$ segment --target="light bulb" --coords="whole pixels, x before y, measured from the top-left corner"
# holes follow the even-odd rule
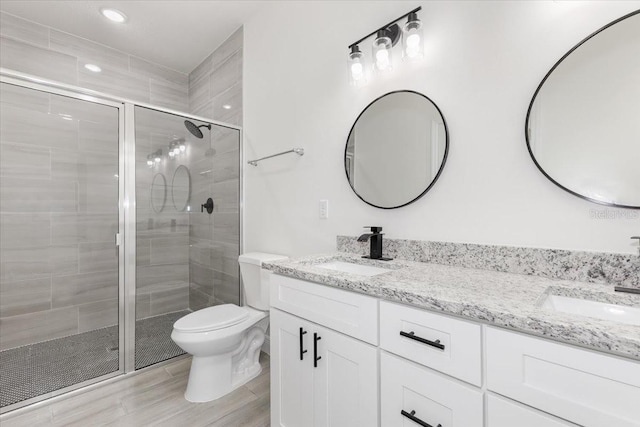
[[[377,51],[376,56],[376,64],[378,68],[382,70],[386,69],[389,65],[389,53],[386,49],[382,49]]]
[[[150,158],[148,161],[147,159],[147,164],[148,166],[152,166],[153,164],[153,162]]]
[[[179,147],[179,148],[181,152],[185,152],[186,150],[186,145],[183,143],[181,143]]]
[[[169,151],[168,155],[169,155],[172,159],[175,155],[174,151]]]
[[[422,23],[418,18],[415,12],[409,14],[407,22],[403,28],[403,59],[408,60],[413,60],[417,58],[421,58],[423,55],[423,36]]]
[[[351,72],[354,79],[355,80],[362,78],[363,68],[362,64],[358,62],[354,62],[351,66]]]
[[[363,54],[357,45],[355,45],[350,47],[351,50],[349,54],[348,67],[349,80],[351,85],[356,86],[360,86],[366,83],[366,80],[364,71]]]
[[[414,34],[410,34],[407,38],[407,39],[406,43],[408,47],[416,47],[419,45],[420,41],[421,38],[419,34],[415,33]]]
[[[180,149],[179,147],[175,147],[172,151],[172,152],[174,156],[179,154],[180,153]]]
[[[384,29],[378,31],[377,36],[373,43],[373,56],[375,63],[375,68],[378,72],[382,72],[390,70],[392,61],[391,53],[392,43],[388,30]]]
[[[154,159],[155,162],[157,163],[161,162],[161,158],[158,156],[157,155]]]

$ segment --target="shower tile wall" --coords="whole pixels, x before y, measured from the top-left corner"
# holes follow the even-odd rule
[[[239,303],[239,273],[237,259],[239,252],[239,228],[240,220],[239,209],[240,143],[237,130],[213,127],[211,149],[201,147],[202,152],[195,155],[191,164],[193,191],[192,200],[204,202],[209,196],[213,198],[215,206],[213,215],[201,215],[198,210],[190,213],[189,258],[190,282],[189,295],[189,308],[194,310],[221,303]],[[191,113],[242,126],[242,55],[243,31],[241,27],[206,58],[189,76],[189,96]]]
[[[1,120],[0,128],[0,350],[21,346],[117,324],[118,292],[118,261],[114,238],[118,222],[118,114],[115,108],[14,86],[2,83],[0,91]]]
[[[0,11],[0,65],[5,68],[94,90],[181,111],[187,111],[189,107],[189,76],[100,44],[4,13]],[[83,66],[88,63],[96,64],[102,68],[102,72],[98,73],[91,72]]]

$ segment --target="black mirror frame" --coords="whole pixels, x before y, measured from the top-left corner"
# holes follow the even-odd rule
[[[585,200],[602,205],[621,208],[636,209],[640,209],[640,206],[624,205],[607,202],[598,200],[585,196],[567,188],[559,183],[548,174],[537,161],[533,153],[530,142],[528,129],[529,125],[529,121],[532,109],[537,96],[546,81],[557,67],[571,54],[577,49],[589,40],[608,28],[622,21],[635,15],[640,14],[640,10],[636,10],[613,21],[602,27],[585,38],[577,44],[561,57],[547,73],[535,91],[527,111],[524,127],[525,138],[528,151],[535,165],[544,176],[554,184],[565,191],[573,195]]]
[[[415,202],[426,194],[433,186],[439,178],[442,172],[447,160],[449,149],[449,130],[446,121],[442,112],[436,103],[424,94],[411,90],[397,90],[395,91],[389,92],[378,97],[368,104],[357,117],[352,126],[347,137],[345,147],[343,160],[345,172],[349,185],[358,198],[369,205],[381,209],[395,209],[403,207]],[[434,106],[442,119],[445,130],[445,148],[443,158],[438,172],[423,192],[413,199],[403,204],[397,206],[385,207],[376,205],[364,199],[356,190],[351,183],[349,176],[349,172],[347,168],[347,150],[350,137],[359,119],[374,103],[385,97],[397,93],[410,93],[418,95],[424,98]]]

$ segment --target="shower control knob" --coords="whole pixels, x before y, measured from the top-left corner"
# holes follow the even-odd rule
[[[201,212],[204,212],[205,208],[208,214],[212,214],[214,207],[214,203],[212,199],[213,198],[208,198],[206,202],[206,203],[201,205]]]

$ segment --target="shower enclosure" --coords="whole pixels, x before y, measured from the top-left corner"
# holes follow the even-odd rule
[[[183,354],[170,338],[173,322],[191,311],[221,303],[240,303],[242,299],[237,258],[241,250],[241,170],[240,127],[53,83],[38,81],[14,72],[0,74],[0,409],[2,413],[103,380],[134,371]]]

